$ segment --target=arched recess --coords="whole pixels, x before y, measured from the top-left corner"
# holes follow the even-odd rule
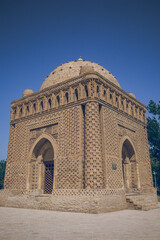
[[[133,192],[137,191],[140,187],[139,175],[138,166],[137,160],[136,153],[134,146],[132,142],[129,138],[130,137],[123,137],[123,139],[121,141],[121,150],[120,152],[122,160],[122,165],[123,181],[123,185],[126,192]]]
[[[28,175],[28,189],[34,192],[40,193],[43,194],[51,194],[53,189],[55,185],[55,162],[57,155],[57,145],[54,139],[48,134],[42,134],[34,143],[30,151],[28,162],[29,160]]]

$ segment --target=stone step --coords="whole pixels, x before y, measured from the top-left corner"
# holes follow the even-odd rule
[[[138,196],[132,195],[127,195],[126,197],[126,201],[129,209],[142,210],[147,210],[156,208],[157,204],[155,201],[154,202],[152,197],[151,197],[140,195],[142,196],[136,195]]]

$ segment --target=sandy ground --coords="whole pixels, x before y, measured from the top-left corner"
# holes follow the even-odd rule
[[[125,210],[121,211],[102,214],[97,215],[91,214],[74,213],[62,212],[57,212],[42,210],[19,209],[13,208],[8,208],[0,207],[0,240],[8,240],[12,239],[17,240],[44,240],[48,239],[57,240],[89,240],[105,240],[103,239],[112,240],[131,240],[135,239],[137,240],[142,239],[149,240],[160,240],[160,208],[148,211]]]

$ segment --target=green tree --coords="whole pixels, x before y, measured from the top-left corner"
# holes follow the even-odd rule
[[[5,174],[6,162],[5,160],[1,160],[0,163],[0,189],[3,189],[4,187],[4,178]]]
[[[149,105],[148,103],[147,109],[150,114],[150,115],[147,119],[147,127],[148,137],[150,152],[151,161],[154,184],[155,185],[157,185],[158,194],[160,194],[160,100],[158,104],[153,101],[154,100],[150,100]],[[156,179],[156,184],[155,182]]]

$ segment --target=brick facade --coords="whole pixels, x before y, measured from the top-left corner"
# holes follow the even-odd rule
[[[133,94],[128,94],[121,89],[116,79],[108,72],[103,75],[102,67],[96,64],[79,60],[74,65],[74,62],[64,64],[60,69],[61,73],[57,74],[55,84],[52,78],[53,72],[42,86],[39,92],[34,93],[30,90],[26,90],[22,98],[11,102],[11,113],[10,132],[5,180],[5,189],[0,192],[0,205],[11,206],[69,211],[88,212],[103,212],[127,208],[126,194],[135,194],[144,196],[144,203],[148,196],[153,198],[153,202],[156,203],[156,194],[153,186],[148,145],[146,123],[146,107],[135,98]],[[66,77],[71,68],[75,68],[73,76]],[[78,75],[77,64],[80,66]]]

